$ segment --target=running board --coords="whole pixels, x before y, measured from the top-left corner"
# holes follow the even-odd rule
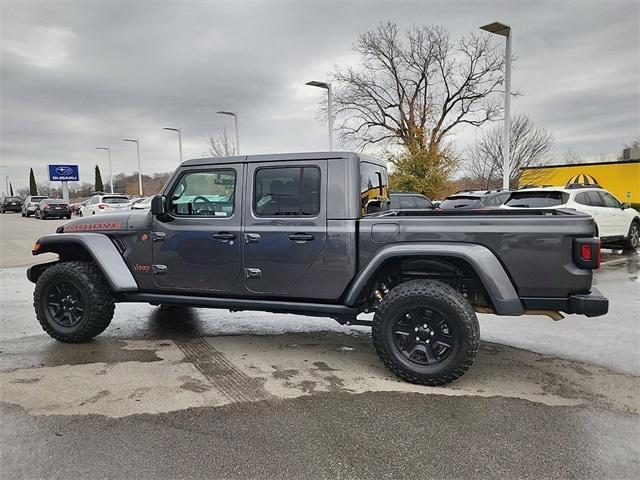
[[[358,309],[342,305],[284,301],[278,300],[259,300],[232,298],[195,296],[151,293],[125,293],[118,296],[116,302],[135,302],[157,304],[182,305],[196,307],[226,309],[233,311],[249,310],[254,311],[264,311],[274,313],[287,313],[311,316],[331,317],[342,316],[356,317]]]

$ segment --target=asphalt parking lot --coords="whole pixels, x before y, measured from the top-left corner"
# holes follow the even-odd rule
[[[1,478],[617,478],[637,478],[640,474],[640,326],[640,256],[608,251],[595,282],[612,303],[608,316],[591,319],[571,316],[557,323],[543,317],[481,317],[482,344],[477,362],[463,378],[445,388],[427,388],[404,383],[391,376],[377,358],[366,327],[345,328],[330,320],[260,313],[196,309],[163,310],[149,305],[118,304],[114,321],[104,334],[87,344],[71,345],[54,342],[37,325],[31,304],[33,287],[25,278],[25,266],[32,262],[30,247],[38,236],[52,231],[65,221],[27,219],[10,214],[0,215],[0,289],[3,301],[0,319],[0,407],[2,414],[0,473]]]

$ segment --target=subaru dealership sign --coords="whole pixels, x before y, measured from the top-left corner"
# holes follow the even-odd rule
[[[49,165],[49,181],[79,181],[79,172],[78,165]]]

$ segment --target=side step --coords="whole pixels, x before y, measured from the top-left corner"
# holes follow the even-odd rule
[[[234,311],[248,310],[253,311],[264,311],[274,313],[287,313],[311,316],[330,317],[356,317],[358,309],[343,305],[285,301],[279,300],[260,300],[233,298],[196,296],[150,293],[137,293],[125,293],[118,296],[116,302],[135,302],[157,304],[185,305],[194,307],[228,309]]]

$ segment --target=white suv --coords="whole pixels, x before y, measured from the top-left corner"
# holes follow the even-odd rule
[[[86,216],[103,213],[118,211],[124,211],[130,208],[131,204],[129,199],[127,196],[119,194],[101,194],[99,195],[95,195],[88,200],[86,204],[79,211],[79,216]]]
[[[598,235],[604,243],[612,244],[621,243],[625,249],[633,250],[638,247],[640,230],[640,214],[628,205],[619,201],[610,193],[598,186],[570,185],[566,187],[550,187],[528,188],[512,192],[509,198],[501,208],[528,208],[545,209],[570,208],[592,215],[595,221]]]

